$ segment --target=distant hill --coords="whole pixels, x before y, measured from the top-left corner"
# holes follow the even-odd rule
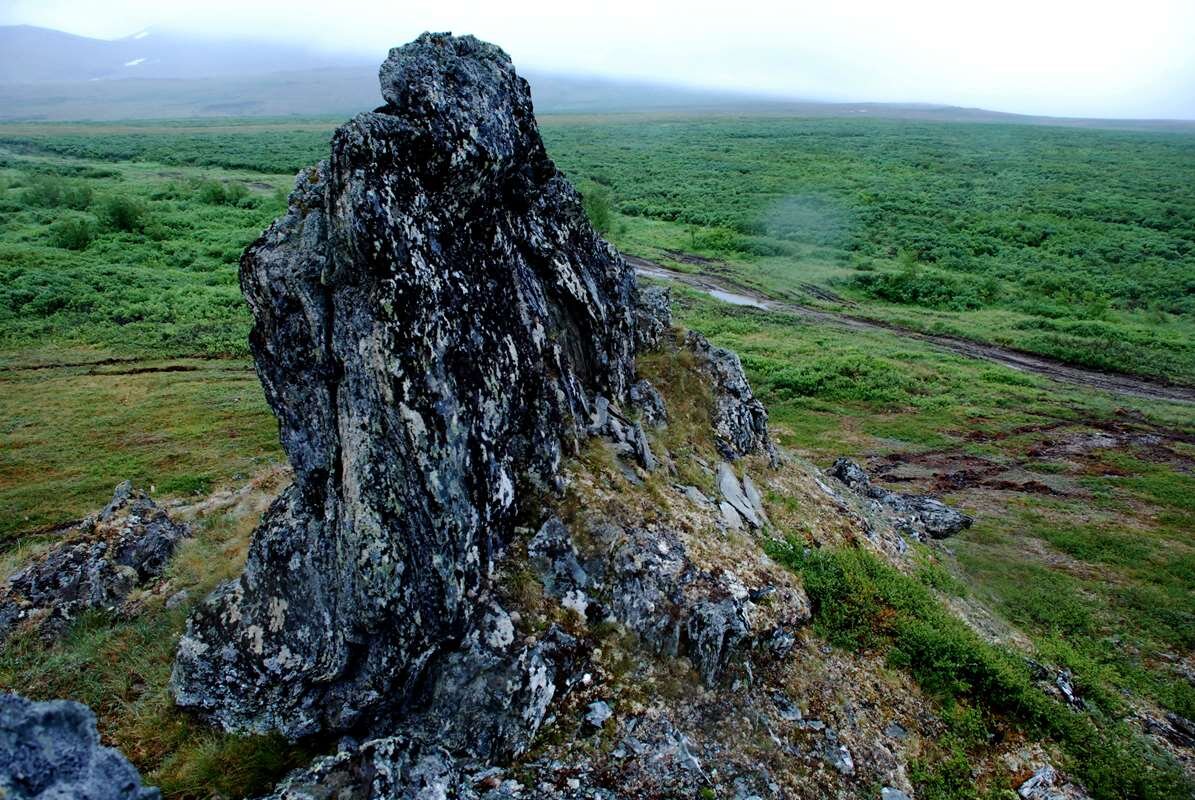
[[[368,60],[360,57],[329,55],[310,49],[249,40],[220,40],[188,37],[149,29],[117,40],[104,40],[84,37],[50,29],[22,25],[0,27],[0,82],[21,83],[103,81],[122,79],[196,79],[249,76],[279,71],[351,66],[370,66]]]
[[[345,116],[375,107],[381,102],[377,82],[377,57],[329,54],[306,48],[248,40],[192,38],[151,29],[116,40],[93,39],[36,26],[0,26],[0,121],[101,121],[211,117]],[[668,114],[764,114],[1001,122],[1194,131],[1195,122],[1137,120],[1092,120],[1036,117],[943,105],[878,103],[834,103],[780,99],[768,96],[591,77],[525,71],[539,114],[663,113]]]

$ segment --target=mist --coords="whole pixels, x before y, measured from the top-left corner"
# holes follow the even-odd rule
[[[513,3],[342,0],[336,3],[218,0],[164,4],[139,0],[110,0],[101,4],[76,0],[9,0],[0,6],[0,24],[31,24],[94,37],[119,38],[150,27],[198,36],[274,40],[377,63],[388,49],[430,29],[471,33],[504,46],[520,68],[740,91],[797,99],[949,104],[1028,114],[1114,118],[1195,118],[1195,3],[1185,0],[1143,0],[1133,3],[1048,2],[1016,0],[997,5],[921,0],[917,2],[760,2],[735,5],[676,1],[649,3],[624,0],[582,6],[540,1]]]

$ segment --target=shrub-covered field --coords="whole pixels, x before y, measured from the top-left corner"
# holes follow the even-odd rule
[[[976,527],[931,552],[911,577],[853,552],[804,553],[796,530],[772,552],[806,577],[822,635],[836,646],[884,653],[941,698],[955,734],[918,769],[919,797],[975,799],[968,762],[1009,719],[1055,740],[1099,798],[1160,797],[1180,784],[1167,760],[1144,750],[1129,720],[1142,713],[1195,715],[1195,693],[1185,671],[1195,649],[1195,413],[1190,406],[1123,398],[1056,384],[885,333],[815,326],[784,315],[726,306],[678,289],[677,320],[738,351],[784,445],[824,465],[840,454],[854,457],[899,486],[934,491],[976,516]],[[555,118],[543,124],[550,151],[581,187],[589,215],[622,249],[689,269],[719,272],[778,297],[829,305],[855,303],[850,312],[1016,346],[1088,365],[1195,383],[1194,137],[1170,134],[864,120]],[[249,318],[235,278],[240,252],[281,212],[294,170],[324,155],[331,121],[0,126],[0,564],[53,540],[55,526],[102,508],[115,484],[130,477],[164,497],[196,497],[244,481],[280,457],[275,428],[246,355]],[[75,696],[100,709],[102,727],[172,799],[260,790],[303,755],[274,740],[219,736],[173,709],[163,685],[186,608],[157,609],[137,622],[90,617],[50,651],[23,639],[0,656],[0,683],[39,696]],[[1028,687],[1021,659],[976,635],[946,609],[989,609],[1025,654],[1070,670],[1090,712],[1067,722]],[[238,568],[253,520],[215,515],[205,522],[175,571],[195,600]]]
[[[1177,382],[1195,383],[1195,175],[1195,135],[1013,125],[856,119],[623,117],[548,117],[542,126],[551,154],[588,194],[598,194],[611,239],[632,253],[668,260],[668,250],[700,253],[758,288],[809,300],[808,285],[830,287],[870,315],[917,328],[986,340],[1100,369],[1131,372]],[[49,155],[102,163],[125,162],[288,175],[324,156],[334,120],[168,123],[1,125],[0,142],[10,169],[16,155]],[[63,249],[81,250],[91,233],[88,219],[67,219],[52,234]],[[161,235],[182,221],[168,214],[173,207],[148,234]],[[85,198],[62,198],[70,206]],[[11,190],[5,208],[14,211]]]

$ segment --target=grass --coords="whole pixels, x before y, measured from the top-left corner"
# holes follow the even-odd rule
[[[1172,667],[1191,655],[1195,625],[1195,420],[1189,406],[1112,397],[955,356],[897,336],[811,325],[785,315],[724,306],[677,288],[675,313],[681,322],[738,352],[783,444],[824,465],[834,458],[979,458],[1056,490],[1046,495],[977,485],[947,490],[945,498],[977,516],[975,527],[898,574],[853,552],[779,553],[813,585],[820,631],[841,646],[880,650],[942,697],[952,739],[913,770],[921,797],[975,797],[978,790],[967,778],[988,731],[1010,725],[1038,731],[1064,747],[1073,769],[1103,797],[1155,797],[1176,789],[1172,772],[1115,720],[1135,707],[1195,716],[1195,690]],[[818,304],[808,284],[838,292],[854,313],[1181,382],[1195,381],[1191,194],[1192,136],[996,126],[797,119],[643,120],[544,120],[549,149],[571,176],[583,179],[589,206],[621,248],[692,271],[714,271],[779,297]],[[330,121],[0,126],[0,556],[10,565],[51,537],[35,531],[97,511],[125,477],[165,495],[189,495],[241,480],[280,455],[273,421],[247,357],[248,314],[236,285],[238,255],[280,211],[293,171],[325,155]],[[163,687],[187,606],[167,613],[158,600],[136,621],[91,616],[51,649],[20,639],[0,653],[0,683],[39,697],[73,696],[96,707],[106,739],[130,752],[140,768],[172,798],[252,793],[306,755],[272,739],[224,737],[173,710]],[[1069,668],[1095,711],[1090,719],[1061,710],[1028,683],[1018,657],[981,641],[939,607],[941,597],[964,596],[993,610],[1029,639],[1036,658]],[[251,520],[210,520],[177,559],[173,580],[197,598],[238,568]],[[1132,444],[1075,456],[1050,455],[1056,441],[1119,429],[1170,436],[1163,447]],[[668,362],[647,357],[642,369],[682,403],[677,419],[691,419],[709,399]],[[661,434],[672,451],[703,447],[708,432],[679,425]],[[714,259],[702,265],[683,261],[685,251]]]
[[[33,532],[94,513],[106,503],[115,485],[129,478],[141,487],[154,487],[156,496],[207,493],[213,485],[242,481],[269,461],[281,458],[276,425],[267,407],[256,375],[245,361],[172,360],[88,367],[0,371],[0,493],[0,551]],[[53,350],[40,353],[55,363],[95,360],[102,352]],[[194,371],[127,374],[136,369],[182,367]]]
[[[142,597],[148,608],[130,619],[93,612],[75,622],[66,637],[48,646],[32,633],[15,635],[0,650],[0,685],[36,699],[66,697],[86,703],[96,712],[104,741],[120,748],[140,769],[147,784],[158,786],[169,800],[204,800],[214,796],[237,797],[264,794],[286,771],[307,763],[321,749],[318,742],[295,746],[276,736],[241,736],[221,733],[175,707],[167,687],[176,645],[191,607],[223,580],[231,578],[241,570],[255,517],[221,512],[197,524],[195,536],[183,544],[168,573],[170,592],[186,589],[191,598],[173,609],[163,608],[164,595]]]
[[[985,643],[961,620],[945,610],[925,586],[864,550],[808,551],[802,539],[792,543],[776,542],[769,548],[772,556],[800,573],[813,604],[817,631],[835,645],[855,650],[886,651],[889,663],[911,673],[921,686],[945,704],[952,739],[943,745],[947,755],[937,763],[915,765],[913,772],[920,796],[942,798],[979,798],[966,751],[985,746],[994,726],[1016,725],[1057,742],[1069,758],[1066,768],[1079,777],[1097,800],[1108,798],[1172,798],[1186,795],[1195,788],[1174,763],[1161,756],[1118,721],[1072,712],[1034,686],[1027,664],[1015,653]]]

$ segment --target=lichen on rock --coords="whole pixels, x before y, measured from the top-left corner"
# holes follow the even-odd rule
[[[6,800],[64,800],[68,798],[82,798],[86,800],[159,800],[158,789],[142,786],[138,771],[117,750],[101,746],[94,713],[82,704],[65,700],[34,702],[14,693],[0,693],[0,796]]]
[[[0,644],[15,629],[27,626],[36,628],[44,637],[59,635],[80,613],[90,610],[120,611],[131,592],[161,576],[179,543],[191,534],[189,527],[176,522],[146,494],[136,489],[127,481],[116,487],[112,500],[97,516],[88,519],[64,541],[10,576],[0,588]]]
[[[724,458],[732,460],[755,453],[764,453],[775,459],[776,452],[767,427],[768,416],[765,407],[755,396],[748,382],[739,357],[731,351],[712,344],[701,334],[691,330],[686,336],[685,345],[696,356],[698,365],[712,383],[715,405],[713,422],[717,447]]]
[[[295,483],[272,507],[255,536],[243,576],[219,590],[196,611],[180,644],[172,681],[178,703],[207,714],[228,730],[279,730],[290,736],[351,727],[403,702],[443,645],[466,634],[495,551],[510,531],[523,486],[553,487],[561,460],[584,437],[594,395],[623,400],[633,380],[635,282],[622,257],[590,228],[577,194],[548,158],[537,130],[529,90],[501,49],[469,37],[427,34],[391,52],[380,74],[385,105],[337,129],[328,161],[299,174],[288,212],[248,249],[241,263],[241,282],[254,315],[251,348],[296,476]]]

